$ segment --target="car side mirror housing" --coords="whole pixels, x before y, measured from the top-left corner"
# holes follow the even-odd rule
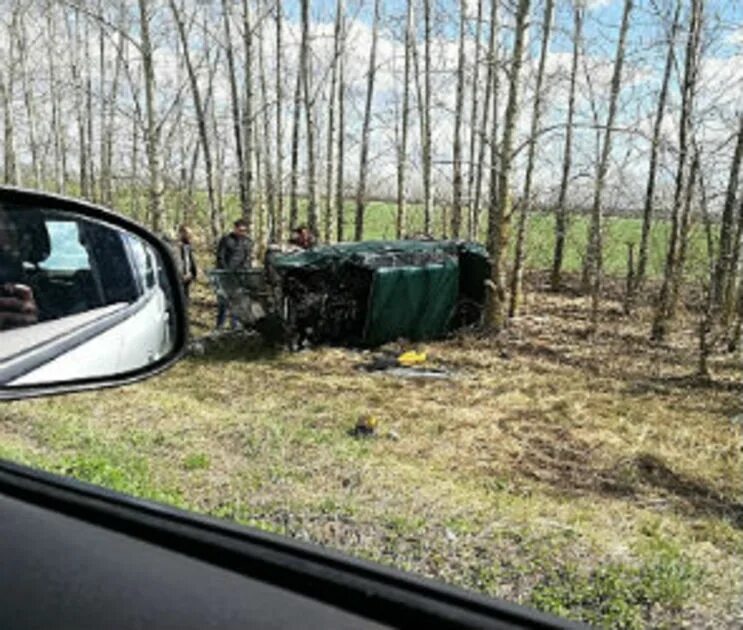
[[[187,317],[181,279],[169,246],[137,223],[90,203],[48,194],[0,186],[0,399],[15,399],[132,383],[165,370],[183,354],[187,339]]]

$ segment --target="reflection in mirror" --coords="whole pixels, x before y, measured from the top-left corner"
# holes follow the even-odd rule
[[[0,205],[0,387],[49,384],[94,377],[109,377],[144,368],[170,354],[174,344],[173,295],[159,254],[153,246],[138,236],[111,225],[67,212]]]

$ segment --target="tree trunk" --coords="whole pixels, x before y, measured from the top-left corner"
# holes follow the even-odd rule
[[[555,216],[555,243],[550,283],[553,291],[557,291],[561,282],[561,276],[567,230],[567,192],[569,184],[572,161],[572,145],[575,110],[575,98],[579,56],[581,44],[584,9],[581,0],[579,0],[574,2],[573,11],[574,18],[573,41],[573,46],[568,103],[568,108],[562,169],[562,173]]]
[[[372,30],[372,40],[367,78],[367,87],[365,108],[362,132],[358,185],[356,197],[355,240],[360,242],[363,238],[366,186],[368,171],[368,158],[371,117],[376,69],[376,53],[380,16],[380,0],[374,0],[374,14]]]
[[[204,106],[198,82],[191,59],[189,43],[182,17],[174,0],[169,0],[170,6],[181,43],[186,67],[189,79],[194,107],[196,111],[198,130],[203,153],[206,173],[206,181],[210,218],[211,236],[215,241],[219,238],[221,230],[220,218],[217,209],[217,202],[214,185],[214,173],[212,155],[207,126],[207,113]]]
[[[244,154],[243,153],[244,175],[244,187],[246,204],[243,208],[242,219],[248,224],[248,229],[252,229],[253,217],[252,207],[253,201],[253,147],[254,141],[253,118],[253,83],[252,20],[250,10],[250,0],[242,0],[244,64],[244,90],[243,121],[242,125]]]
[[[453,145],[453,178],[452,182],[453,198],[451,217],[451,238],[458,239],[460,235],[462,216],[463,194],[462,163],[462,116],[464,104],[464,80],[465,56],[465,40],[466,4],[465,0],[459,0],[459,37],[456,92],[455,117]]]
[[[473,197],[476,171],[475,164],[475,155],[478,138],[479,94],[479,74],[481,39],[482,38],[483,0],[478,0],[477,5],[475,44],[475,55],[473,67],[472,98],[470,120],[469,158],[467,171],[468,175],[467,188],[467,236],[471,240],[475,238]]]
[[[345,11],[345,0],[337,0],[334,30],[334,39],[330,89],[329,96],[326,155],[325,194],[325,208],[323,224],[323,234],[325,242],[330,242],[333,236],[332,232],[334,201],[334,189],[333,185],[336,168],[335,163],[335,128],[336,120],[335,115],[336,111],[338,75],[338,67],[342,50],[342,43],[341,39],[343,18]]]
[[[602,200],[611,151],[611,143],[616,115],[618,98],[621,87],[622,71],[625,55],[625,46],[630,16],[633,6],[633,0],[625,0],[610,89],[609,109],[595,187],[591,215],[591,220],[586,261],[587,277],[591,294],[591,330],[595,333],[598,323],[598,313],[603,267],[602,235],[603,225],[603,215]]]
[[[398,149],[397,184],[397,205],[396,228],[396,238],[401,239],[406,231],[407,213],[407,149],[409,129],[410,109],[410,88],[411,62],[411,48],[414,44],[414,0],[408,0],[406,12],[406,22],[404,42],[404,49],[405,53],[404,60],[403,99],[400,138]]]
[[[261,93],[261,115],[263,123],[263,140],[261,144],[262,158],[265,186],[265,193],[261,195],[262,205],[266,211],[269,228],[266,233],[267,241],[272,241],[276,232],[275,225],[276,221],[274,176],[272,164],[272,148],[270,106],[266,74],[263,30],[262,28],[258,43],[259,72]],[[260,138],[256,132],[256,141]]]
[[[27,119],[29,148],[32,162],[33,183],[35,188],[40,188],[42,180],[41,171],[41,162],[37,140],[37,130],[36,126],[38,117],[31,81],[29,76],[27,40],[25,21],[21,19],[16,31],[19,56],[19,63],[21,74],[21,82]]]
[[[692,129],[692,117],[694,110],[694,96],[699,63],[702,23],[702,0],[692,0],[692,6],[686,50],[685,66],[682,86],[682,109],[679,124],[679,151],[671,219],[671,231],[665,264],[664,275],[650,336],[659,342],[665,339],[675,314],[674,286],[678,271],[680,242],[683,237],[681,214],[687,188],[690,184],[689,173],[689,152]]]
[[[306,129],[307,159],[307,221],[310,232],[314,235],[318,235],[317,215],[316,169],[315,156],[314,100],[311,93],[310,70],[309,0],[301,0],[301,12],[302,36],[300,54],[300,71],[302,87]]]
[[[155,95],[156,89],[153,56],[153,51],[150,39],[150,0],[138,0],[140,21],[141,43],[140,51],[143,65],[145,86],[146,120],[145,140],[148,166],[148,208],[151,228],[156,232],[160,232],[162,228],[163,211],[162,198],[163,189],[160,160],[161,149],[160,145],[161,133],[157,118]]]
[[[56,59],[57,37],[57,31],[54,12],[54,6],[51,0],[46,4],[46,30],[49,43],[47,49],[47,61],[49,72],[49,77],[51,129],[53,150],[53,166],[54,188],[57,193],[64,193],[65,181],[62,165],[62,140],[61,136],[59,83],[58,83]]]
[[[341,243],[344,239],[344,174],[345,150],[345,53],[339,58],[338,77],[338,123],[337,146],[337,173],[335,185],[335,205],[337,241]],[[344,15],[342,23],[343,47],[345,51],[346,39],[346,19]]]
[[[291,230],[297,226],[298,216],[298,189],[299,149],[300,117],[302,105],[302,73],[299,67],[297,71],[294,98],[294,106],[292,126],[291,157],[290,192],[290,211],[289,222]]]
[[[511,282],[511,289],[509,309],[509,317],[514,317],[518,309],[521,299],[523,279],[524,253],[528,217],[531,210],[531,190],[536,150],[542,111],[542,88],[551,32],[554,7],[554,0],[545,0],[544,17],[541,50],[537,74],[535,90],[535,98],[531,124],[525,180],[522,198],[520,202],[515,253]]]
[[[90,32],[89,28],[90,20],[89,16],[86,16],[84,32],[85,72],[85,146],[87,169],[88,195],[90,199],[96,200],[96,183],[94,170],[93,147],[93,111],[92,96],[93,92],[92,85],[92,59],[90,51]]]
[[[104,158],[102,162],[103,166],[101,175],[104,188],[103,197],[104,203],[110,206],[114,204],[113,156],[114,137],[119,87],[124,60],[125,39],[124,32],[128,24],[124,5],[122,4],[120,10],[118,20],[119,35],[114,68],[114,74],[108,100],[108,108],[104,134],[103,148]]]
[[[527,22],[530,6],[530,0],[519,0],[516,15],[513,53],[509,75],[509,90],[504,122],[504,127],[498,176],[497,197],[493,194],[495,189],[491,180],[491,199],[489,214],[488,252],[492,260],[491,277],[487,285],[487,292],[484,316],[484,323],[487,329],[496,333],[503,329],[506,324],[507,288],[505,274],[505,265],[507,253],[511,215],[510,176],[513,160],[512,151],[519,111],[520,74],[523,61],[523,52],[528,26]],[[490,140],[495,143],[495,135]]]
[[[275,9],[276,59],[276,73],[275,77],[276,91],[276,174],[275,182],[276,190],[276,202],[274,230],[271,236],[272,242],[280,243],[283,239],[284,210],[283,203],[283,122],[282,118],[283,100],[283,79],[282,70],[283,66],[282,15],[281,1],[277,0]]]
[[[422,128],[422,154],[424,206],[424,231],[426,235],[431,235],[433,204],[432,175],[432,144],[431,119],[431,0],[423,0],[424,24],[424,80]]]
[[[499,33],[500,29],[498,12],[499,2],[495,0],[491,0],[490,28],[488,50],[488,62],[482,118],[479,135],[480,139],[478,156],[473,208],[473,232],[471,238],[477,239],[480,231],[480,223],[481,199],[485,166],[485,158],[488,136],[487,132],[491,110],[494,116],[492,123],[491,157],[498,152],[493,148],[497,143],[497,130],[498,126],[497,113],[497,104],[500,80],[499,75]],[[497,161],[491,165],[491,194],[495,194],[495,177]],[[491,99],[495,105],[491,107]]]
[[[715,266],[715,271],[712,281],[712,301],[713,309],[722,309],[724,318],[729,312],[732,293],[729,280],[735,280],[736,267],[734,263],[735,251],[740,245],[733,237],[736,203],[739,186],[739,178],[741,163],[743,159],[743,114],[739,114],[739,123],[735,148],[728,178],[728,182],[720,227],[718,255]]]
[[[238,184],[241,212],[244,216],[248,212],[249,202],[246,186],[247,177],[245,170],[244,151],[242,141],[242,132],[239,91],[238,90],[233,46],[230,23],[231,19],[230,0],[222,0],[222,9],[225,37],[225,46],[231,102],[231,108],[238,176]]]
[[[643,218],[641,236],[638,258],[637,272],[628,294],[625,308],[628,313],[632,310],[637,293],[641,290],[646,278],[650,229],[651,229],[658,160],[663,120],[665,116],[668,88],[675,57],[674,53],[676,36],[679,25],[681,2],[677,2],[675,8],[669,36],[668,49],[661,85],[653,130],[648,178],[643,210]]]

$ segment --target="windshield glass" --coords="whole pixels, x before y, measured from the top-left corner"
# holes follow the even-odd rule
[[[0,26],[0,111],[4,117],[2,176],[9,185],[34,186],[109,206],[167,239],[188,304],[191,340],[186,358],[160,377],[116,390],[0,405],[0,456],[112,489],[301,540],[599,627],[734,628],[743,625],[743,249],[743,3],[726,0],[394,0],[205,2],[200,0],[80,3],[9,1]],[[173,333],[161,262],[139,241],[98,242],[67,220],[48,221],[49,254],[22,269],[53,286],[73,306],[102,290],[99,305],[133,304],[158,333],[149,350],[129,332],[117,349],[159,358]],[[0,243],[28,239],[21,228],[0,224]]]

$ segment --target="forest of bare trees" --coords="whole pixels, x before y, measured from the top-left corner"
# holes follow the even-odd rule
[[[743,144],[743,6],[723,0],[337,0],[285,2],[261,0],[0,0],[0,108],[2,112],[2,182],[87,198],[113,207],[166,234],[182,221],[193,225],[209,245],[238,214],[248,220],[256,243],[281,242],[290,226],[304,220],[323,242],[369,238],[370,200],[387,201],[391,236],[426,235],[483,240],[494,262],[484,323],[496,331],[519,313],[530,249],[530,225],[535,215],[550,216],[550,285],[557,290],[565,280],[566,249],[577,247],[582,269],[582,290],[592,304],[592,330],[597,328],[606,272],[604,254],[608,220],[620,214],[637,218],[638,234],[627,245],[625,309],[630,314],[640,302],[653,304],[652,338],[662,341],[671,330],[680,301],[691,286],[700,299],[700,372],[706,373],[706,356],[717,344],[737,345],[743,318],[742,260],[743,204],[740,172]],[[704,275],[686,274],[692,232],[704,233]],[[663,263],[659,277],[650,278],[650,259],[660,246]],[[579,243],[570,243],[568,233],[577,223],[585,233]]]

